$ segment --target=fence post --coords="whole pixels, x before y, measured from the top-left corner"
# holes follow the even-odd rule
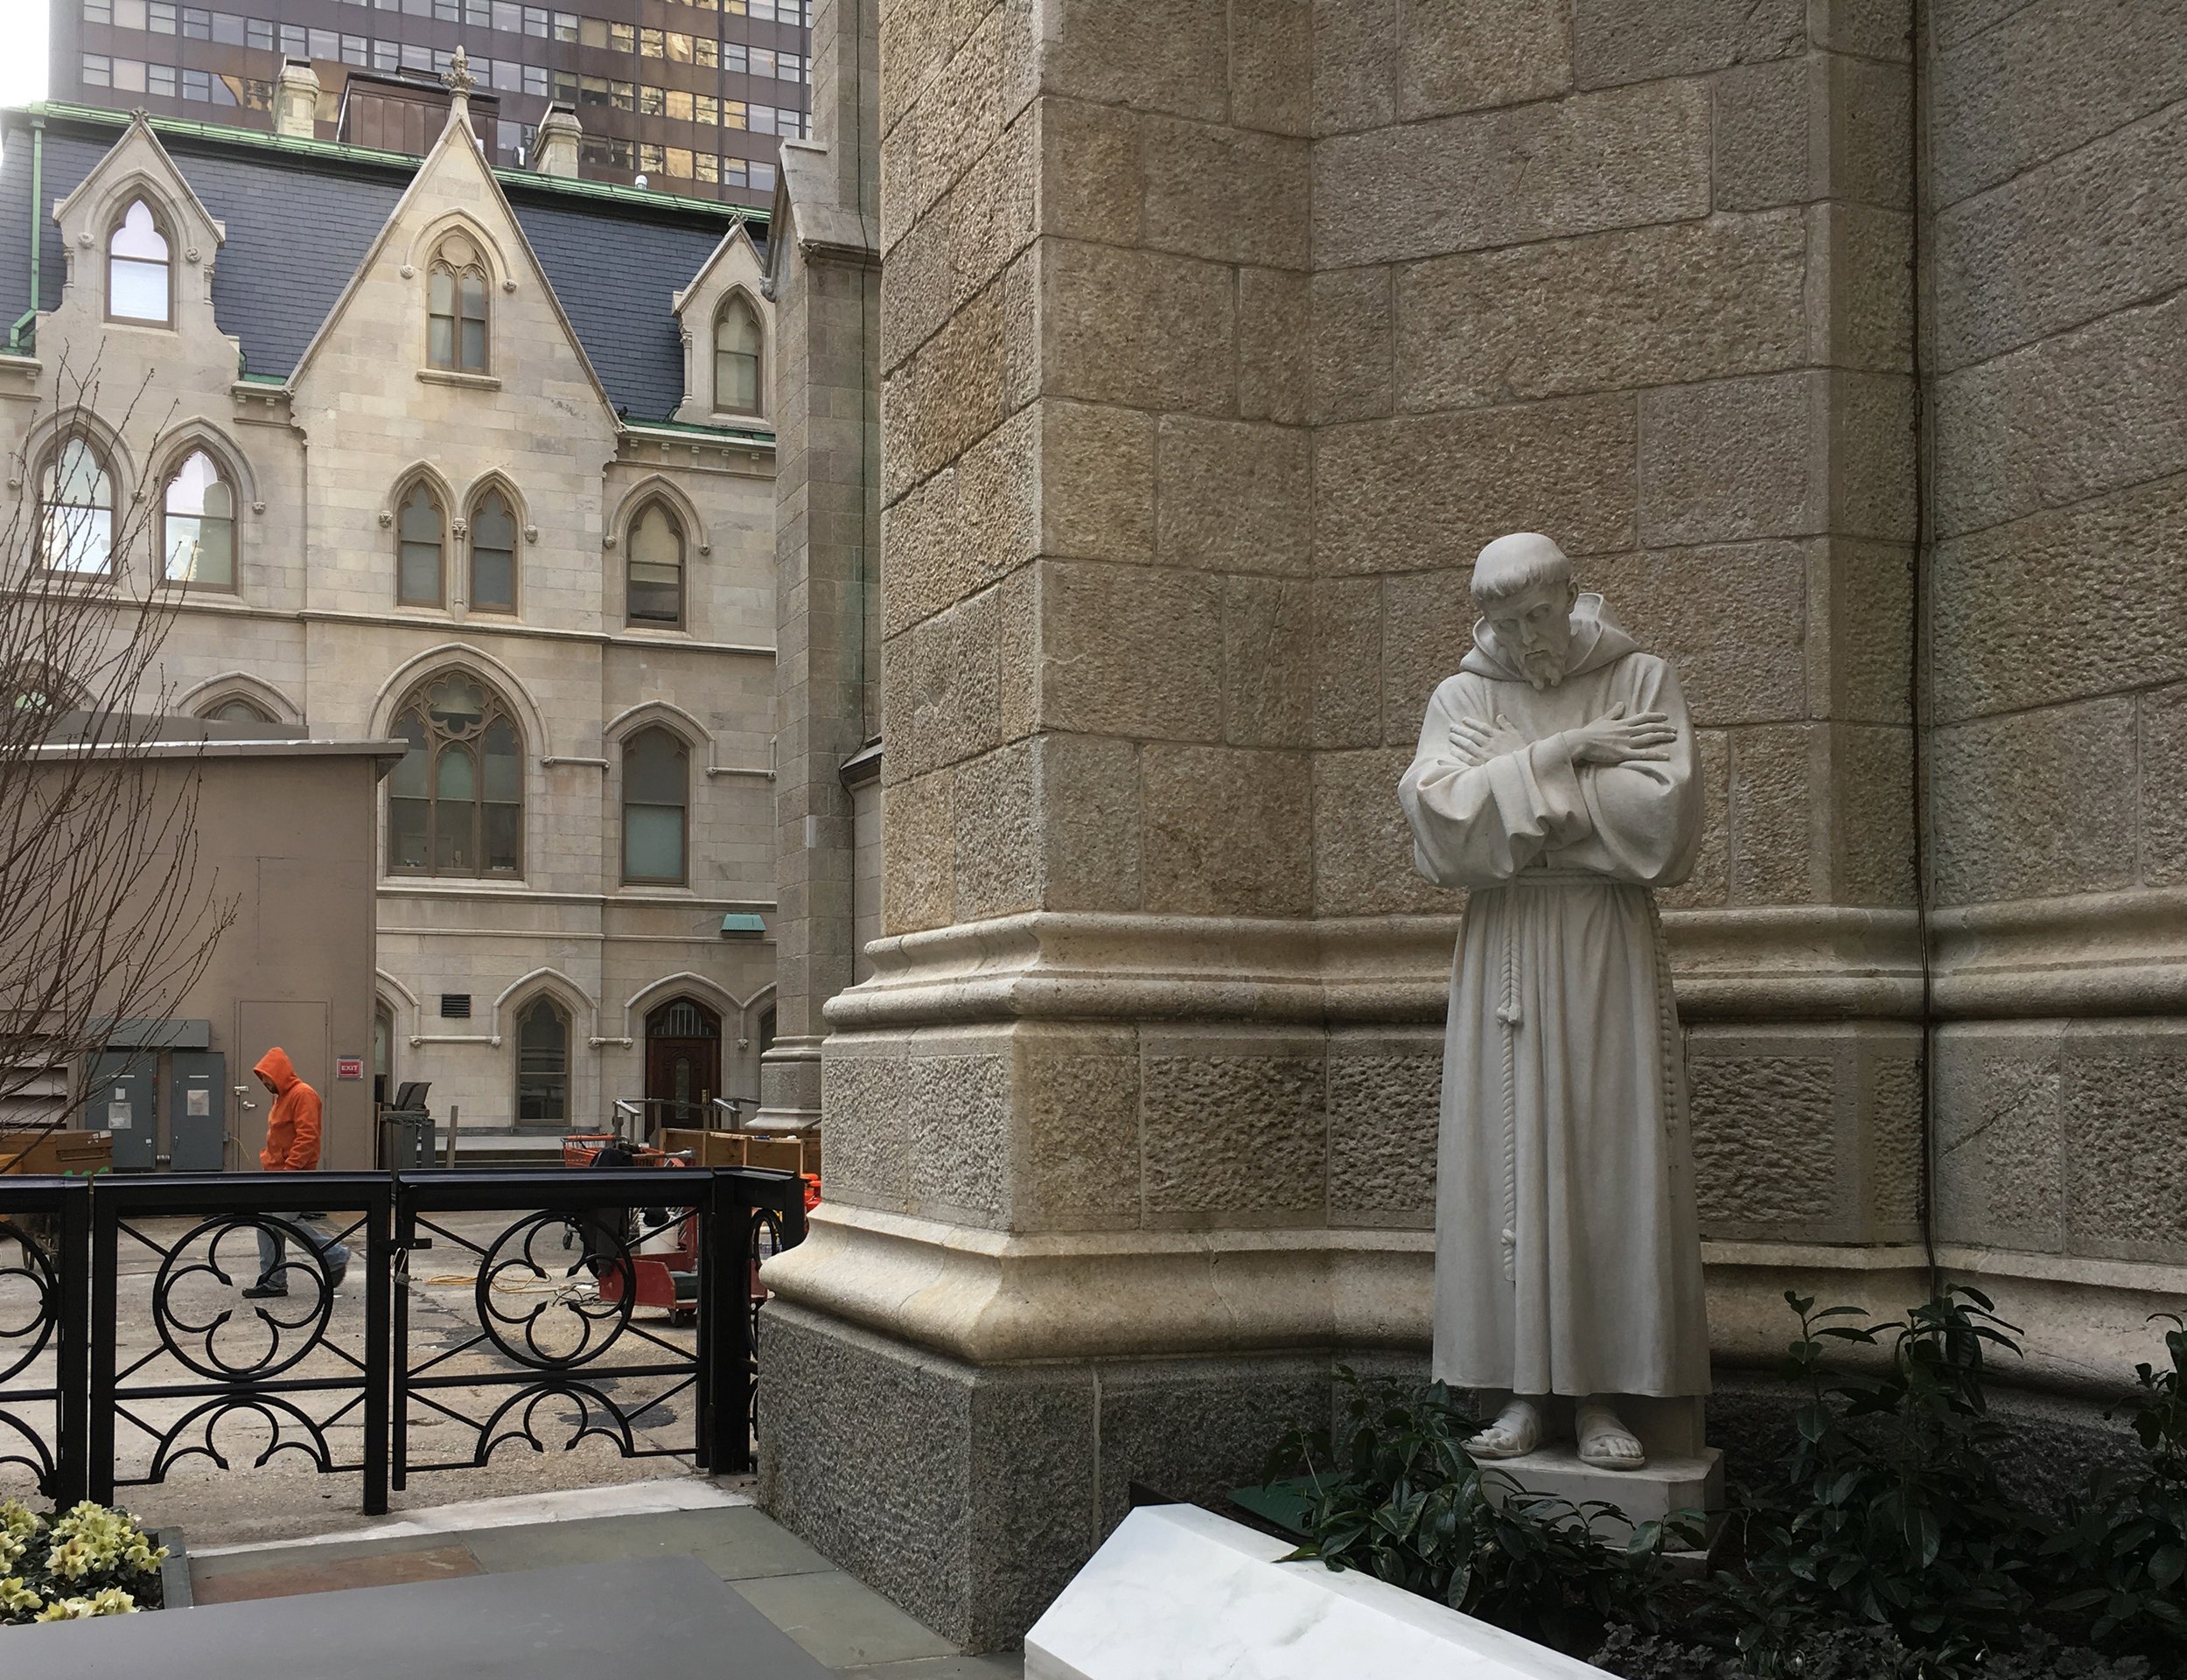
[[[91,1251],[92,1185],[88,1179],[69,1178],[62,1186],[59,1210],[56,1263],[60,1293],[56,1360],[56,1446],[52,1494],[58,1510],[91,1495],[90,1363],[94,1319]]]
[[[116,1349],[115,1331],[118,1307],[118,1243],[120,1205],[117,1197],[92,1191],[90,1197],[90,1228],[88,1382],[86,1387],[88,1416],[85,1435],[85,1496],[103,1505],[113,1502],[115,1477]]]
[[[381,1266],[375,1268],[375,1277],[385,1276],[392,1305],[391,1321],[384,1345],[387,1349],[387,1386],[391,1397],[386,1421],[389,1444],[388,1476],[395,1491],[407,1488],[407,1445],[409,1298],[407,1272],[415,1241],[415,1211],[400,1174],[390,1177],[392,1238]],[[405,1273],[398,1288],[395,1274],[397,1266]]]
[[[367,1303],[364,1402],[363,1502],[365,1516],[383,1516],[388,1509],[390,1433],[390,1380],[395,1352],[391,1322],[393,1256],[390,1229],[396,1175],[391,1171],[371,1196],[366,1212]]]
[[[698,1346],[702,1425],[698,1446],[701,1467],[716,1474],[740,1474],[751,1468],[750,1422],[751,1335],[749,1257],[752,1216],[748,1197],[730,1169],[708,1169],[709,1183],[702,1238]]]

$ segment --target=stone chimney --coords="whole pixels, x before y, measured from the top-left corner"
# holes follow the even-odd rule
[[[579,175],[580,145],[583,132],[581,123],[574,110],[566,105],[550,104],[539,123],[535,136],[532,169],[540,175],[574,179]]]
[[[285,59],[276,79],[274,100],[274,130],[278,135],[307,138],[314,138],[321,83],[308,60]]]

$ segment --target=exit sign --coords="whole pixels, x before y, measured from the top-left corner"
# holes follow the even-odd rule
[[[364,1077],[364,1062],[361,1056],[342,1056],[336,1059],[336,1077],[338,1081],[360,1081]]]

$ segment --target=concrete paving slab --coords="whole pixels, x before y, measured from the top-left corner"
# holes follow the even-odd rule
[[[844,1571],[745,1579],[732,1585],[772,1622],[831,1670],[844,1670],[908,1659],[959,1655],[955,1648]]]
[[[860,1680],[1024,1680],[1024,1660],[1021,1652],[979,1656],[965,1656],[896,1662],[840,1670]]]
[[[751,1506],[572,1521],[486,1530],[466,1536],[465,1540],[486,1569],[493,1571],[548,1567],[606,1558],[643,1558],[680,1554],[697,1557],[728,1581],[835,1570],[833,1563]]]
[[[625,1673],[702,1674],[713,1680],[826,1680],[827,1670],[695,1558],[668,1558],[373,1587],[7,1630],[11,1673],[154,1674],[169,1680],[377,1680],[414,1676],[442,1680],[587,1680]]]
[[[237,1602],[470,1576],[484,1572],[478,1559],[464,1545],[444,1544],[337,1558],[318,1551],[280,1562],[214,1572],[203,1576],[192,1571],[192,1588],[194,1605]]]

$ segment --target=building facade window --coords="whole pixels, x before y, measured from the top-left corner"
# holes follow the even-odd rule
[[[429,270],[429,365],[438,370],[480,373],[489,371],[487,277],[483,261],[472,240],[458,234],[443,241]]]
[[[132,201],[108,236],[107,314],[110,319],[165,325],[171,322],[171,268],[168,241],[161,231],[150,205],[142,199]]]
[[[427,680],[409,695],[397,715],[393,734],[406,743],[406,754],[389,777],[388,868],[394,874],[513,878],[521,875],[524,766],[521,735],[504,702],[492,690],[465,673],[453,672]]]
[[[517,1028],[516,1119],[521,1122],[566,1122],[569,1118],[569,1019],[549,997],[537,996],[518,1014]]]
[[[626,617],[630,624],[678,628],[683,625],[683,585],[685,537],[681,521],[667,505],[658,500],[649,503],[630,526],[626,542],[627,563]]]
[[[83,575],[104,575],[111,570],[114,504],[112,478],[104,457],[88,439],[77,436],[62,441],[49,453],[38,479],[38,535],[40,561],[46,570]]]
[[[276,721],[265,708],[243,697],[236,696],[221,701],[199,715],[207,721],[230,723],[268,724]]]
[[[514,613],[517,603],[516,523],[507,497],[497,487],[490,487],[474,502],[470,520],[471,574],[469,603],[475,610]]]
[[[716,315],[714,337],[714,409],[717,412],[759,415],[764,354],[764,340],[757,310],[741,292],[733,292],[723,301]]]
[[[235,586],[235,503],[234,491],[208,452],[200,450],[191,452],[166,478],[162,504],[162,575],[164,581],[231,591]]]
[[[685,742],[668,729],[655,725],[632,735],[625,745],[623,769],[623,880],[629,883],[687,885],[688,819],[689,752]]]
[[[396,516],[398,604],[437,607],[444,603],[444,558],[445,540],[444,512],[440,500],[429,483],[422,478],[413,483],[399,505]]]

